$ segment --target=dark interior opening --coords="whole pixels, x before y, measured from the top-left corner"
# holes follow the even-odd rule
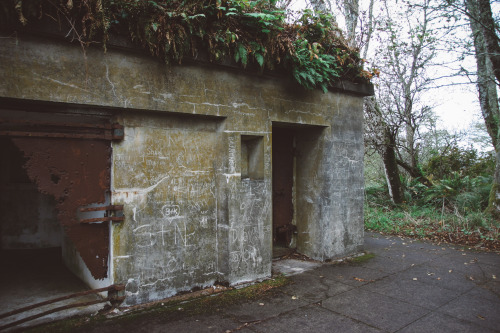
[[[273,201],[273,258],[282,257],[295,252],[306,255],[311,252],[311,227],[316,221],[312,218],[317,214],[315,203],[321,192],[321,183],[318,179],[322,166],[322,151],[324,144],[324,131],[326,127],[313,125],[302,125],[274,122],[272,129],[272,171],[273,179],[272,183]]]
[[[273,182],[272,186],[273,198],[273,256],[281,256],[287,253],[290,246],[295,227],[292,222],[294,217],[293,197],[294,185],[294,143],[295,133],[293,129],[273,126],[272,133],[272,148]]]
[[[57,220],[56,201],[52,196],[39,192],[36,185],[29,178],[23,166],[26,161],[22,153],[15,145],[9,137],[0,137],[0,153],[3,157],[0,161],[0,229],[0,265],[2,273],[0,277],[0,313],[5,313],[35,303],[87,289],[86,285],[65,266],[62,256],[63,234],[62,228]],[[0,322],[10,322],[14,319],[10,317]]]

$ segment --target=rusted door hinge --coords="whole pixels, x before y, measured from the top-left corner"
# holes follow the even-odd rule
[[[82,219],[79,220],[80,223],[92,223],[112,221],[113,222],[120,222],[124,221],[123,205],[108,205],[110,206],[92,207],[84,208],[80,208],[80,212],[83,213],[94,212],[105,211],[104,215],[105,216],[101,217]]]

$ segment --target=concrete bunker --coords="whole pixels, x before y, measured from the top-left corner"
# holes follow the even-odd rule
[[[126,287],[126,304],[131,305],[160,299],[184,291],[224,281],[232,285],[266,278],[271,275],[273,244],[291,248],[318,260],[338,258],[361,250],[363,242],[363,96],[371,93],[370,88],[347,83],[328,92],[306,91],[282,77],[244,73],[232,66],[214,66],[195,61],[170,67],[135,50],[109,47],[107,53],[89,47],[87,51],[88,70],[83,67],[80,47],[52,38],[20,35],[15,44],[7,39],[0,40],[0,89],[2,140],[7,140],[25,168],[32,191],[43,192],[50,198],[44,206],[64,229],[60,236],[74,245],[72,258],[82,257],[69,265],[91,287],[123,283]],[[92,183],[97,187],[89,192],[80,186],[73,199],[66,201],[68,188]],[[82,162],[97,171],[92,177],[78,170]],[[5,209],[21,210],[22,205],[6,203]],[[117,207],[123,208],[123,218],[117,219]],[[41,153],[49,149],[55,161]],[[279,190],[279,176],[287,187]],[[91,227],[90,237],[80,237]],[[280,196],[286,197],[283,203],[278,202]]]

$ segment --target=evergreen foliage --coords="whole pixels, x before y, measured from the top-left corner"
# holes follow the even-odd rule
[[[390,233],[435,239],[441,241],[450,241],[456,243],[481,246],[494,250],[500,249],[500,222],[485,211],[487,207],[492,183],[491,173],[495,166],[495,157],[490,154],[481,155],[472,148],[461,148],[454,145],[445,152],[435,152],[421,169],[424,175],[432,179],[432,186],[426,186],[417,180],[404,175],[400,178],[404,188],[404,204],[395,206],[390,199],[386,184],[381,181],[377,183],[373,181],[365,190],[366,199],[365,212],[365,228]]]
[[[320,88],[324,91],[339,79],[367,83],[374,73],[365,71],[357,50],[349,47],[331,16],[307,10],[301,13],[295,22],[290,22],[289,12],[277,7],[276,0],[207,0],[201,1],[187,0],[5,0],[0,5],[0,24],[2,29],[18,30],[41,19],[60,27],[69,27],[70,34],[86,47],[94,43],[101,43],[105,48],[111,34],[125,36],[167,63],[181,63],[187,57],[196,58],[199,53],[207,53],[211,62],[221,62],[231,58],[245,69],[250,63],[254,67],[271,70],[278,69],[287,71],[299,84],[308,89]]]

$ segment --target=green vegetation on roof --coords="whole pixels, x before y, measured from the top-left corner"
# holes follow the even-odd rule
[[[244,68],[248,66],[261,69],[286,71],[300,84],[307,89],[321,88],[325,93],[329,86],[340,80],[368,83],[374,73],[363,70],[363,61],[356,50],[349,47],[330,15],[306,10],[292,17],[292,13],[276,7],[276,0],[206,0],[202,1],[190,0],[23,0],[4,0],[0,6],[0,21],[3,29],[21,29],[41,19],[45,22],[52,22],[58,26],[69,27],[71,36],[87,47],[92,44],[100,43],[105,47],[109,36],[113,34],[124,36],[168,63],[182,63],[183,59],[196,57],[199,53],[208,54],[210,61],[216,63],[231,58]]]

